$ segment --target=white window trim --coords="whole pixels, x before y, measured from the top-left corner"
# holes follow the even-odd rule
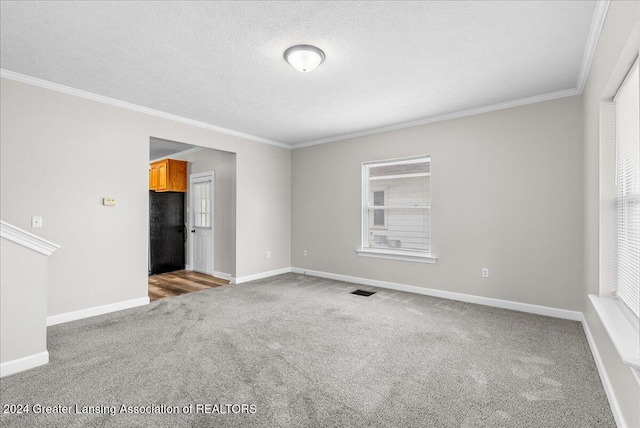
[[[614,184],[616,175],[615,154],[615,107],[613,98],[629,74],[628,65],[638,61],[637,46],[635,40],[633,45],[628,43],[612,74],[603,94],[600,106],[600,133],[599,138],[600,162],[600,238],[599,289],[600,295],[590,294],[589,300],[604,327],[606,332],[623,363],[629,366],[636,379],[640,382],[640,321],[626,304],[614,295],[616,279],[610,251],[604,251],[612,245],[610,238],[617,232],[616,218],[617,214],[613,209],[617,198],[617,190]],[[603,207],[609,207],[603,211]]]
[[[407,261],[412,262],[429,263],[434,264],[437,260],[437,258],[427,253],[423,252],[402,251],[394,250],[380,249],[368,247],[364,247],[356,250],[357,256],[369,257],[373,257],[387,259]]]
[[[591,294],[589,298],[605,329],[622,360],[625,364],[640,371],[640,343],[639,339],[640,335],[639,319],[635,315],[621,300],[616,297],[609,297],[599,296]]]
[[[430,155],[421,155],[412,157],[392,159],[388,160],[363,162],[362,167],[362,195],[361,210],[362,214],[361,219],[361,246],[356,251],[357,255],[363,257],[370,257],[394,260],[434,264],[438,258],[428,252],[421,251],[401,250],[374,248],[368,246],[368,230],[371,229],[375,230],[380,228],[372,228],[369,226],[368,199],[370,188],[365,166],[373,164],[377,166],[384,166],[393,165],[399,163],[421,163],[426,156],[430,159]],[[426,209],[431,209],[431,205],[423,207],[411,206],[405,208]],[[393,208],[403,208],[394,206]]]

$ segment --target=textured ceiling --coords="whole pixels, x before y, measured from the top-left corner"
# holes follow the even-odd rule
[[[343,2],[1,2],[1,69],[14,72],[282,143],[293,144],[315,141],[445,114],[576,88],[596,4],[589,1]],[[312,73],[297,73],[282,59],[283,50],[294,44],[314,44],[326,52],[326,61]]]

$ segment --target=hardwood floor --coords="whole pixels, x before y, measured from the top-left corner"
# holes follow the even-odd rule
[[[154,301],[183,294],[214,288],[220,286],[227,285],[229,281],[192,271],[182,270],[167,273],[152,275],[148,277],[148,289],[150,300]]]

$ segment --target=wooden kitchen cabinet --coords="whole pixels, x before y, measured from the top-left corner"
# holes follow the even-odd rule
[[[153,164],[149,164],[149,190],[153,190],[155,191],[157,190],[158,180],[158,172],[157,165]]]
[[[164,159],[150,164],[149,169],[149,189],[158,192],[186,192],[187,186],[187,162],[178,160],[168,159]]]

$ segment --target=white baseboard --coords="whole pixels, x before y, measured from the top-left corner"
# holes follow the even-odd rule
[[[51,326],[63,323],[90,317],[104,314],[121,310],[149,304],[150,300],[149,297],[145,297],[99,306],[61,314],[49,316],[47,318],[47,326]]]
[[[231,274],[229,274],[222,272],[214,271],[213,276],[217,277],[218,278],[226,280],[231,281],[232,277]]]
[[[292,267],[288,267],[265,272],[254,274],[236,278],[231,278],[231,283],[238,284],[251,281],[265,278],[286,273],[292,272]]]
[[[49,355],[48,350],[40,353],[35,354],[25,357],[13,360],[0,364],[0,377],[4,377],[16,373],[43,365],[49,363]]]
[[[191,265],[187,265],[189,264],[185,265],[185,270],[191,271],[193,270]]]
[[[293,267],[291,271],[297,273],[359,284],[391,289],[436,297],[465,302],[535,314],[576,321],[582,321],[582,312],[549,307],[523,303],[478,296],[409,285],[350,276],[298,268]]]
[[[619,404],[613,391],[613,387],[607,374],[599,352],[596,345],[585,317],[583,316],[581,321],[589,345],[602,383],[610,405],[617,426],[623,428],[628,426],[625,421]]]

